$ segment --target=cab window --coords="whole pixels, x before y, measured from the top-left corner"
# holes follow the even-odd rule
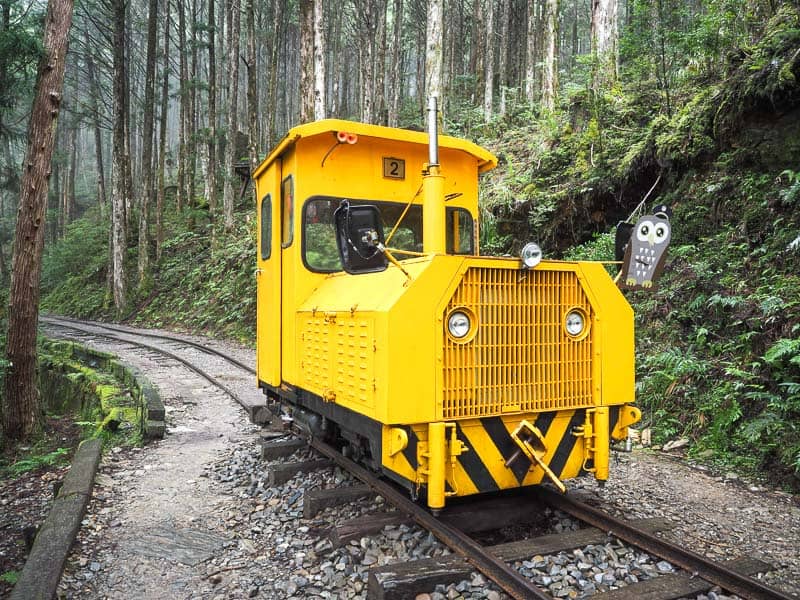
[[[282,247],[286,248],[292,244],[293,238],[294,214],[294,202],[293,179],[289,175],[282,183],[281,187],[282,209]]]
[[[470,255],[474,254],[474,222],[471,214],[465,209],[448,207],[446,210],[446,252],[449,254],[459,254]]]
[[[333,213],[344,198],[324,197],[314,197],[305,202],[303,213],[303,256],[305,264],[312,272],[333,272],[342,270],[336,242]],[[416,252],[422,252],[422,210],[420,205],[412,205],[406,213],[391,239],[387,239],[387,246],[394,249]],[[405,204],[365,200],[350,200],[353,205],[368,204],[377,206],[380,212],[385,236],[389,236],[406,208]],[[399,252],[395,258],[402,260],[410,257]]]
[[[262,260],[269,260],[271,253],[272,223],[271,220],[271,196],[267,195],[262,199],[261,208],[261,213],[260,217],[261,221],[260,238],[261,238],[260,251]]]

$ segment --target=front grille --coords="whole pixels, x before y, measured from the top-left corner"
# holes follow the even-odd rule
[[[468,343],[456,343],[444,334],[443,385],[443,419],[484,416],[521,411],[537,411],[578,408],[592,406],[592,331],[580,341],[569,338],[562,325],[568,309],[579,307],[588,315],[587,324],[592,322],[592,309],[575,273],[567,271],[534,270],[525,272],[512,269],[471,267],[465,274],[445,312],[460,306],[470,308],[478,317],[478,326],[476,336]]]

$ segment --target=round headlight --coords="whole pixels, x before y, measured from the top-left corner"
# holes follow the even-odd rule
[[[460,339],[464,338],[469,332],[471,328],[471,324],[469,316],[465,312],[459,311],[455,311],[449,315],[447,323],[448,331],[453,338]]]
[[[525,268],[531,269],[538,265],[542,259],[542,251],[538,244],[530,242],[523,247],[520,257]]]
[[[565,328],[568,334],[574,337],[580,336],[583,332],[585,327],[585,318],[582,312],[573,310],[567,314],[565,320]]]

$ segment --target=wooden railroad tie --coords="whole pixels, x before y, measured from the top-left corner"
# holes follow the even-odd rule
[[[468,578],[475,568],[463,558],[455,554],[446,556],[370,568],[368,583],[369,597],[381,600],[397,600],[432,590],[437,585],[451,583]],[[594,544],[605,543],[608,534],[593,527],[559,534],[546,535],[527,540],[517,541],[493,546],[489,549],[497,556],[508,562],[526,560],[537,554],[546,555]],[[662,531],[674,528],[674,524],[662,518],[635,520],[637,526],[648,531]]]

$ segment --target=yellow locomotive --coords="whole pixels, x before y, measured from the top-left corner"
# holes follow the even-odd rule
[[[444,508],[446,498],[539,484],[546,478],[563,490],[563,480],[588,472],[601,481],[608,477],[610,438],[625,439],[628,426],[640,420],[634,401],[633,311],[601,263],[542,260],[535,246],[526,247],[523,258],[480,257],[478,245],[478,177],[496,166],[496,157],[474,143],[437,134],[434,106],[427,133],[335,120],[322,120],[293,128],[254,172],[258,199],[257,314],[257,381],[269,399],[312,434],[337,441],[342,451],[406,486],[412,494],[422,493],[433,511]]]

